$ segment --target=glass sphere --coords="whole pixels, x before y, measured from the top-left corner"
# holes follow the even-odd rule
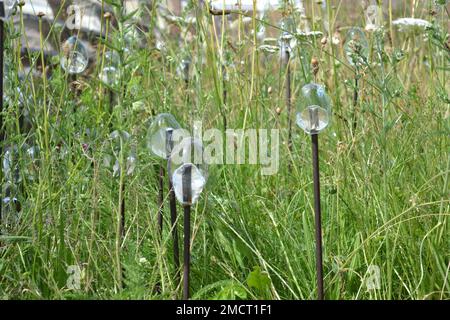
[[[37,174],[38,168],[37,170],[38,163],[37,156],[39,151],[38,147],[31,147],[26,144],[24,144],[19,147],[17,145],[6,147],[2,161],[3,173],[6,181],[11,184],[16,184],[21,182],[23,177],[29,181],[33,181]]]
[[[190,57],[185,57],[187,58],[182,59],[178,67],[177,68],[177,75],[182,79],[187,82],[190,78],[190,73],[191,65],[192,61],[191,61]]]
[[[0,204],[2,208],[2,222],[0,225],[0,233],[7,234],[12,230],[19,225],[21,220],[22,214],[22,206],[20,202],[17,198],[12,195],[16,194],[7,191],[7,196],[3,198]]]
[[[169,160],[169,172],[173,185],[176,197],[181,204],[186,205],[191,205],[197,202],[198,199],[202,192],[207,180],[207,165],[204,156],[203,146],[199,140],[189,137],[183,139],[180,143],[175,146]]]
[[[70,74],[79,74],[85,71],[88,65],[89,59],[88,53],[86,48],[84,44],[76,36],[72,36],[63,43],[62,47],[61,66],[64,70]]]
[[[120,64],[120,58],[119,54],[115,51],[106,51],[104,57],[104,65],[107,66],[111,66],[118,67]]]
[[[109,143],[106,144],[106,149],[104,153],[103,162],[104,166],[112,171],[113,177],[119,177],[121,169],[120,164],[122,158],[125,162],[125,173],[127,176],[132,175],[136,167],[137,162],[137,158],[135,154],[131,149],[131,136],[127,131],[116,130],[110,134],[109,139]]]
[[[120,81],[120,77],[119,72],[115,67],[111,66],[108,66],[103,68],[100,74],[100,80],[104,83],[109,86],[116,86],[118,85]]]
[[[294,52],[294,50],[297,44],[297,40],[294,35],[296,32],[295,21],[291,18],[286,18],[281,21],[280,28],[282,29],[281,34],[279,39],[279,43],[281,58],[284,58],[286,52],[289,52],[292,59]]]
[[[326,128],[330,122],[331,116],[331,100],[327,94],[324,86],[315,83],[311,83],[304,86],[301,90],[301,95],[299,99],[299,104],[297,105],[296,124],[308,134],[317,134]]]
[[[0,17],[2,20],[7,20],[11,17],[15,10],[17,6],[19,1],[17,0],[3,0],[4,10],[4,16],[2,17]],[[0,2],[1,4],[1,0]]]
[[[346,40],[344,46],[344,50],[346,58],[350,65],[358,67],[364,65],[368,55],[369,47],[367,39],[362,29],[358,28],[353,28],[348,31],[346,36]]]
[[[21,180],[21,176],[19,172],[19,152],[18,148],[15,144],[14,146],[6,148],[3,158],[2,165],[3,169],[3,173],[5,177],[5,180],[11,183],[19,183]]]
[[[120,81],[120,72],[119,68],[120,64],[120,58],[119,54],[115,51],[106,51],[104,57],[104,61],[103,68],[100,74],[100,80],[104,83],[110,86],[117,86]]]
[[[165,159],[169,158],[170,154],[170,150],[168,150],[167,131],[169,129],[177,130],[182,128],[181,127],[172,114],[164,113],[158,115],[151,121],[147,131],[147,135],[146,139],[147,143],[147,147],[151,152],[153,154],[161,158]]]
[[[145,41],[143,32],[134,24],[132,23],[128,23],[124,25],[124,50],[125,48],[130,51],[133,50],[138,49],[143,45]]]

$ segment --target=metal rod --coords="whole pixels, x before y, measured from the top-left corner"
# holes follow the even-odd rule
[[[190,222],[191,210],[192,188],[191,184],[192,176],[192,166],[186,166],[183,173],[182,182],[183,193],[184,213],[184,248],[183,283],[183,300],[189,300],[190,296],[189,286],[190,282],[189,276],[190,274],[190,244],[191,240],[190,233]]]
[[[108,88],[107,90],[109,101],[109,125],[111,131],[113,127],[113,118],[115,94],[114,93],[111,89]]]
[[[227,75],[227,71],[225,65],[222,64],[222,76],[223,96],[223,101],[222,114],[224,131],[226,131],[227,127],[226,108],[228,91],[227,93],[227,85],[226,87],[227,82],[226,79]]]
[[[120,232],[122,239],[123,240],[125,236],[125,181],[122,181],[121,188],[121,194],[120,213],[120,220],[121,218],[120,224],[121,222],[120,228]]]
[[[158,202],[159,208],[157,220],[158,220],[159,231],[162,237],[163,225],[163,211],[164,191],[164,175],[165,175],[164,171],[164,167],[161,165],[159,165],[159,169],[158,184],[159,188],[158,197]]]
[[[175,276],[179,284],[180,276],[180,268],[179,270],[180,265],[179,250],[178,231],[176,223],[177,221],[177,215],[176,198],[170,174],[170,163],[169,158],[173,148],[173,141],[172,137],[173,133],[173,129],[169,128],[166,132],[166,139],[168,159],[168,168],[167,168],[169,184],[169,198],[171,221],[171,231],[173,239],[173,245],[174,263],[176,272]]]
[[[314,189],[314,200],[315,222],[315,229],[316,251],[316,268],[317,278],[318,300],[324,300],[323,275],[322,243],[321,216],[320,191],[319,161],[318,134],[311,134],[312,144],[313,171]]]
[[[356,112],[357,110],[356,109],[358,105],[359,95],[359,90],[358,85],[359,87],[358,79],[358,75],[359,74],[355,73],[354,85],[355,85],[354,89],[353,104],[352,116],[353,128],[353,134],[355,133],[357,126]]]
[[[291,76],[290,57],[290,53],[288,49],[283,47],[283,50],[285,50],[285,62],[284,62],[287,69],[286,70],[286,82],[285,95],[287,112],[288,124],[288,148],[290,155],[292,152],[292,125],[291,116],[292,110],[291,87]],[[289,167],[291,166],[291,162],[289,160]]]

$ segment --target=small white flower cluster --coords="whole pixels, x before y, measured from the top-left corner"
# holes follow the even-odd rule
[[[409,33],[420,33],[424,31],[429,27],[431,27],[431,23],[427,21],[422,19],[412,18],[401,18],[392,22],[393,24],[394,25],[398,27],[400,32]]]

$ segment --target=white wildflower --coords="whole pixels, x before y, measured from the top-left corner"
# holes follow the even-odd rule
[[[427,21],[422,19],[412,18],[401,18],[392,22],[393,24],[394,25],[398,27],[400,32],[411,33],[419,33],[424,31],[429,27],[431,27],[431,23]]]

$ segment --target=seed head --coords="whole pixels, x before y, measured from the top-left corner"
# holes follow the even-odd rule
[[[312,71],[314,76],[316,76],[319,70],[319,60],[317,58],[313,57],[311,61]]]

